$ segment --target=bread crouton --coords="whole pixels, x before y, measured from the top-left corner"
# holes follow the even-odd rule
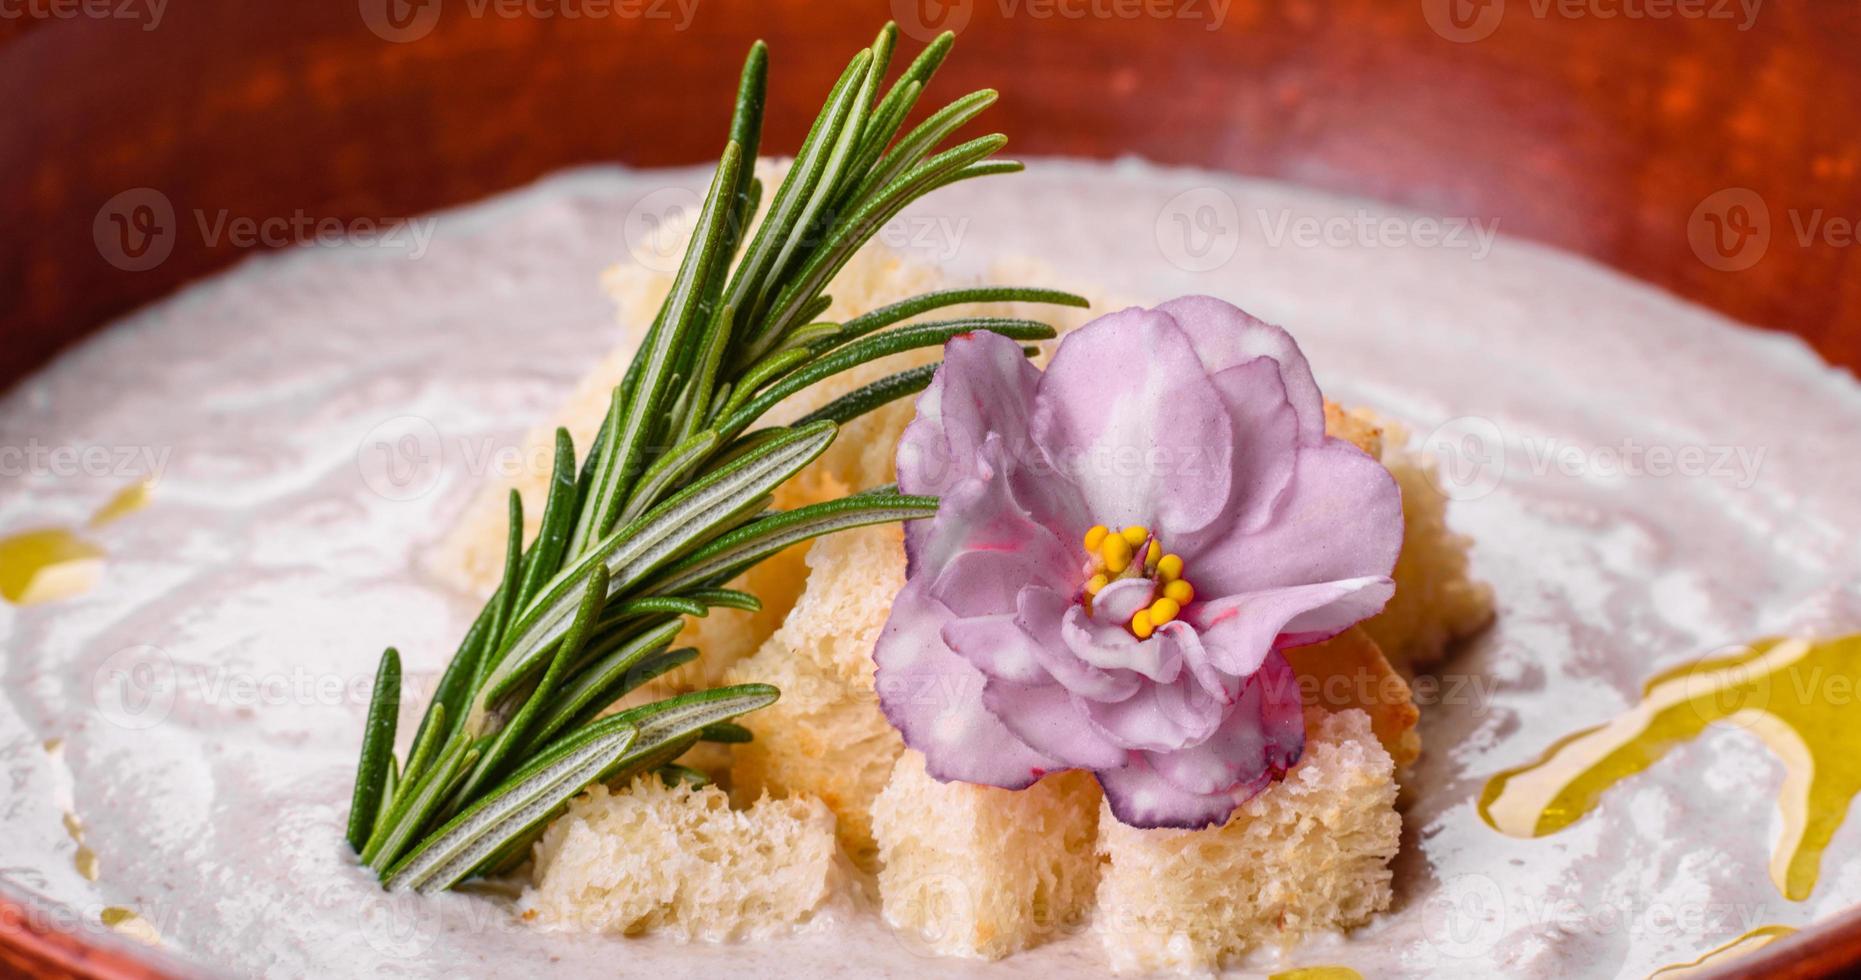
[[[1363,409],[1347,409],[1326,402],[1327,434],[1348,440],[1382,462],[1397,481],[1402,497],[1405,528],[1402,548],[1393,575],[1397,588],[1385,610],[1362,625],[1392,664],[1409,675],[1438,661],[1452,642],[1476,632],[1491,620],[1494,610],[1491,586],[1471,579],[1468,552],[1472,539],[1452,532],[1446,521],[1447,497],[1434,485],[1435,459],[1425,452],[1408,449],[1408,428]]]
[[[1094,852],[1101,795],[1090,772],[1054,772],[1022,791],[935,780],[926,772],[923,755],[906,750],[872,809],[882,868],[877,876],[883,915],[892,927],[936,954],[994,960],[1080,928],[1091,909],[1098,877],[1098,861]]]
[[[1106,809],[1099,819],[1098,851],[1103,859],[1094,927],[1116,972],[1213,971],[1226,960],[1258,946],[1289,946],[1312,934],[1357,926],[1388,906],[1392,898],[1390,862],[1398,848],[1402,821],[1395,809],[1394,763],[1372,734],[1370,717],[1356,708],[1334,713],[1308,708],[1306,753],[1285,778],[1238,807],[1223,826],[1201,830],[1139,829],[1120,824]]]
[[[860,866],[871,869],[875,856],[870,810],[903,747],[902,739],[882,714],[874,687],[871,652],[889,613],[892,599],[905,583],[901,528],[888,525],[853,530],[817,540],[807,553],[808,584],[785,622],[755,655],[739,663],[730,673],[732,683],[771,683],[783,691],[781,699],[748,720],[757,737],[736,749],[730,779],[739,800],[767,793],[802,793],[821,798],[838,815],[841,843]]]
[[[1373,732],[1400,770],[1414,763],[1421,753],[1421,740],[1416,728],[1420,713],[1413,701],[1410,687],[1362,627],[1355,627],[1328,641],[1283,651],[1299,680],[1301,694],[1307,707],[1317,707],[1333,712],[1359,708],[1369,715]]]
[[[519,915],[544,927],[629,935],[659,932],[686,940],[720,941],[778,935],[807,920],[844,892],[848,880],[836,851],[833,814],[818,800],[805,797],[761,800],[743,810],[732,810],[723,791],[715,787],[669,786],[650,773],[618,793],[597,785],[572,801],[566,814],[550,826],[534,849],[533,883],[518,900]]]

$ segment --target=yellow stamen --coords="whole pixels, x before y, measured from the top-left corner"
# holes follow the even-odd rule
[[[1083,603],[1087,614],[1091,615],[1093,599],[1114,581],[1129,577],[1154,578],[1152,604],[1134,612],[1128,622],[1129,630],[1140,639],[1148,639],[1162,626],[1179,618],[1183,609],[1195,596],[1195,589],[1182,576],[1186,565],[1180,555],[1165,553],[1160,541],[1147,527],[1132,525],[1116,530],[1104,525],[1095,525],[1084,534],[1084,545],[1094,559],[1086,570],[1090,574],[1083,588]]]
[[[1107,573],[1114,575],[1122,574],[1131,562],[1133,547],[1124,536],[1107,534],[1100,545],[1099,552]]]
[[[1166,554],[1157,563],[1157,574],[1162,581],[1167,583],[1180,579],[1183,568],[1183,561],[1180,556],[1173,554]]]

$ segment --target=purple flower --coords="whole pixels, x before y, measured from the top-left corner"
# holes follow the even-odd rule
[[[897,467],[901,491],[942,497],[936,517],[907,526],[908,577],[874,652],[881,706],[937,778],[1019,789],[1053,769],[1093,769],[1118,819],[1133,826],[1194,828],[1216,823],[1298,761],[1305,737],[1296,680],[1280,649],[1327,639],[1380,610],[1388,599],[1403,527],[1398,487],[1381,464],[1324,431],[1323,397],[1291,336],[1218,299],[1188,296],[1149,310],[1134,308],[1102,317],[1064,338],[1044,375],[1007,339],[981,332],[954,339],[899,445]]]

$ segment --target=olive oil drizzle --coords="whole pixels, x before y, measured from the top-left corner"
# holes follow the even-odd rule
[[[1780,925],[1767,925],[1752,930],[1704,954],[1691,962],[1665,967],[1650,975],[1649,980],[1660,978],[1675,978],[1705,974],[1726,962],[1749,954],[1794,934],[1797,930],[1792,927]]]
[[[72,530],[57,527],[31,530],[0,538],[0,598],[19,606],[68,599],[91,590],[101,574],[104,550]],[[102,527],[147,506],[149,484],[139,483],[122,490],[93,515],[87,525],[91,530]]]
[[[107,906],[101,910],[99,918],[103,925],[121,934],[149,945],[160,945],[162,941],[159,931],[136,911],[130,908],[118,906]]]
[[[1578,732],[1555,743],[1535,763],[1498,773],[1486,784],[1477,808],[1486,823],[1511,836],[1533,839],[1558,832],[1592,811],[1609,788],[1656,763],[1675,747],[1694,738],[1713,723],[1728,722],[1749,729],[1782,761],[1786,774],[1778,794],[1785,827],[1772,855],[1771,878],[1784,897],[1797,902],[1808,898],[1817,881],[1821,856],[1861,787],[1861,634],[1823,641],[1778,637],[1728,649],[1698,662],[1660,673],[1647,682],[1641,703],[1609,723]]]

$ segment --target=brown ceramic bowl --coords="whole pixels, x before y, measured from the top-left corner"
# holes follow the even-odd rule
[[[1146,17],[1143,4],[922,0],[837,5],[820,0],[623,0],[607,18],[474,15],[455,0],[365,0],[321,4],[138,0],[100,5],[12,4],[0,22],[0,188],[0,386],[16,380],[98,325],[235,261],[243,250],[151,225],[136,191],[153,187],[183,213],[200,206],[251,215],[404,216],[480,198],[570,165],[613,160],[643,166],[691,163],[715,156],[715,112],[729,98],[743,49],[758,36],[772,43],[778,75],[766,146],[792,149],[845,51],[864,43],[888,15],[917,43],[946,27],[960,31],[964,50],[940,81],[952,93],[990,83],[1006,93],[993,118],[1025,155],[1141,156],[1267,176],[1468,218],[1589,257],[1744,321],[1800,334],[1834,363],[1861,369],[1861,58],[1861,11],[1846,3],[1546,4],[1495,0],[1214,0],[1166,6],[1179,16]],[[0,973],[111,977],[164,975],[159,963],[58,933],[0,895]],[[1740,976],[1817,976],[1861,962],[1861,919],[1805,933],[1735,965]]]

